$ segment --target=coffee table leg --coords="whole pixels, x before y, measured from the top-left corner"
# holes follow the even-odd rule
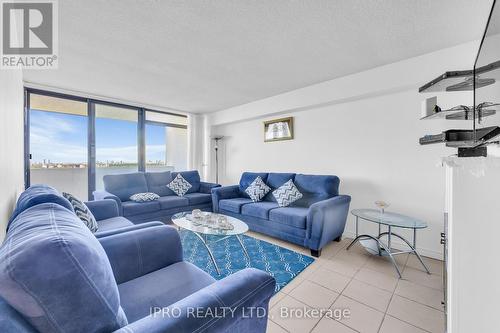
[[[380,238],[381,230],[381,225],[382,224],[378,223],[378,238]],[[378,252],[379,252],[378,255],[381,256],[382,256],[382,250],[380,246],[379,245]]]
[[[359,235],[347,246],[346,250],[348,250],[357,242],[361,239],[370,235]]]
[[[414,230],[413,241],[413,245],[412,249],[419,260],[423,266],[426,270],[428,274],[431,274],[429,270],[423,261],[423,260],[420,255],[416,250],[416,233],[417,229],[412,229]]]
[[[216,262],[212,252],[209,247],[205,238],[198,233],[196,232],[192,232],[201,240],[205,247],[218,274],[219,276],[220,274],[220,270]]]
[[[379,245],[385,250],[389,257],[392,262],[393,265],[397,272],[400,279],[402,278],[402,276],[399,268],[396,261],[395,260],[390,248],[385,246],[382,241],[379,240]]]
[[[243,241],[240,236],[241,235],[235,235],[242,248],[245,255],[250,262],[250,258],[246,249],[244,245]]]
[[[423,260],[418,252],[417,253],[416,246],[415,238],[416,234],[416,229],[414,229],[414,242],[412,247],[412,244],[410,242],[403,237],[395,233],[391,233],[391,235],[396,237],[400,239],[406,243],[411,250],[411,253],[414,253],[417,257],[422,265],[425,269],[428,274],[431,274],[429,270],[423,261]],[[380,236],[388,235],[388,233],[382,233]]]
[[[371,239],[377,242],[379,246],[379,253],[381,247],[388,255],[392,263],[400,278],[402,277],[401,274],[400,270],[391,252],[390,253],[390,248],[386,247],[384,243],[378,238],[370,235],[358,235],[360,236],[356,237],[346,249],[348,251],[353,244],[361,239]]]
[[[388,233],[387,231],[388,239],[388,247],[390,251],[391,249],[392,244],[391,237],[392,233],[391,226],[388,226]]]

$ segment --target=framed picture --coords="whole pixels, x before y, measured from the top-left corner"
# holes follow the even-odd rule
[[[267,142],[286,140],[290,140],[293,139],[293,117],[284,118],[276,119],[264,122],[264,141]]]

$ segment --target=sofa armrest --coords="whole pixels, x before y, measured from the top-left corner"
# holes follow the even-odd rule
[[[119,284],[144,275],[183,260],[182,246],[179,235],[176,229],[170,226],[162,225],[156,225],[144,228],[136,229],[126,232],[117,233],[107,236],[98,238],[108,257],[112,267],[116,281]]]
[[[211,193],[211,189],[214,188],[220,187],[221,185],[219,184],[207,182],[200,182],[200,188],[199,192],[202,193],[210,194]]]
[[[114,332],[125,333],[143,333],[192,332],[235,332],[240,331],[238,325],[244,325],[243,321],[251,321],[245,326],[249,329],[244,332],[265,332],[267,323],[268,302],[275,290],[275,279],[265,272],[252,268],[248,268],[237,272],[204,288],[189,296],[171,305],[126,326]]]
[[[97,221],[106,219],[119,216],[118,206],[115,200],[111,199],[104,199],[101,200],[85,202],[85,204],[89,209],[94,216]]]
[[[117,197],[117,196],[104,190],[97,190],[93,192],[93,196],[95,201],[99,200],[110,199],[114,200],[117,203],[119,215],[123,215],[122,203],[121,199]]]
[[[153,226],[159,226],[164,225],[164,223],[159,221],[154,221],[150,222],[142,223],[116,229],[104,231],[98,231],[93,235],[97,238],[100,238],[112,235],[131,231],[139,229],[147,228]]]
[[[228,199],[235,198],[239,197],[239,186],[237,185],[234,185],[230,186],[226,186],[214,188],[211,190],[212,195],[213,211],[217,213],[218,211],[219,213],[219,201],[224,199]]]
[[[347,195],[340,195],[335,197],[317,202],[310,206],[307,218],[307,235],[310,249],[319,250],[330,241],[341,236],[345,228],[351,197]]]

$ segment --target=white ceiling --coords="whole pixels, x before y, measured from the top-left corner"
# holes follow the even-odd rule
[[[193,112],[210,112],[246,103],[288,91],[480,38],[484,28],[492,0],[271,0],[263,1],[241,0],[185,0],[181,1],[137,0],[59,0],[59,70],[25,71],[25,81],[71,90]]]

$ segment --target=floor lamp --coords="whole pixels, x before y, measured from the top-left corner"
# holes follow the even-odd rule
[[[218,159],[219,141],[223,139],[225,137],[223,136],[212,136],[212,138],[215,142],[215,147],[214,145],[215,153],[215,163],[216,175],[216,179],[215,181],[218,185],[219,181],[219,174]]]

